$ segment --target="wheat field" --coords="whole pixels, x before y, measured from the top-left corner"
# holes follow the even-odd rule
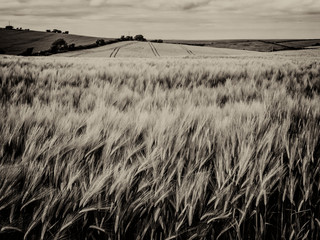
[[[156,43],[149,42],[129,41],[123,41],[91,49],[75,51],[71,51],[59,54],[55,56],[64,57],[99,58],[103,57],[120,58],[145,58],[172,57],[197,56],[201,57],[207,56],[247,56],[256,55],[257,52],[234,49],[222,48],[207,47],[203,47],[188,45],[178,44]]]
[[[320,58],[313,56],[298,56],[264,55],[260,56],[201,57],[142,59],[122,58],[111,59],[77,58],[34,58],[0,57],[1,106],[0,111],[0,239],[182,239],[320,239]]]

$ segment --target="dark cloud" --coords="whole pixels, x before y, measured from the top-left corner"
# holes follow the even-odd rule
[[[320,19],[320,9],[316,10],[309,10],[305,12],[305,14],[310,15],[314,15],[319,17]]]
[[[209,4],[211,1],[209,0],[207,1],[196,1],[183,4],[182,4],[181,8],[184,10],[188,10],[200,7],[200,6],[204,6]]]

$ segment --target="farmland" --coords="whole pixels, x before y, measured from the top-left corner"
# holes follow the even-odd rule
[[[154,53],[149,51],[150,46],[163,49],[163,53],[159,54],[155,53],[157,58],[159,56],[182,56],[186,53],[193,56],[192,51],[188,52],[190,48],[198,51],[198,55],[228,55],[239,54],[239,50],[265,52],[281,51],[299,49],[312,48],[316,48],[320,46],[320,39],[289,39],[275,40],[251,39],[239,39],[237,40],[163,40],[166,44],[148,43],[147,47],[144,43],[137,43],[130,47],[131,54],[129,54],[127,50],[123,57],[137,57],[137,53],[141,57],[147,57],[154,56]],[[29,48],[33,48],[33,53],[50,49],[52,43],[58,39],[62,38],[69,44],[75,44],[75,47],[93,45],[98,39],[104,39],[106,42],[111,41],[118,41],[114,38],[95,37],[67,34],[62,34],[50,32],[30,31],[8,30],[0,28],[0,53],[4,52],[5,54],[16,55],[20,54]],[[98,56],[105,56],[105,52],[111,48],[106,47],[95,49],[88,49],[85,56],[89,55]],[[66,53],[66,56],[82,56],[84,52],[76,53],[79,51]],[[120,42],[114,45],[125,45],[129,42],[123,43]],[[178,45],[175,47],[170,45],[172,44]],[[122,50],[120,55],[124,55]],[[112,51],[115,47],[111,47]],[[165,47],[169,45],[171,47]],[[207,48],[213,48],[211,50]],[[238,52],[232,50],[238,50]]]
[[[263,52],[283,51],[288,50],[295,50],[304,49],[308,47],[315,47],[320,46],[320,39],[293,39],[295,40],[289,39],[265,39],[267,40],[259,39],[237,39],[235,40],[166,40],[165,43],[185,44],[190,45],[211,47],[218,48],[228,48],[233,49],[254,51]]]
[[[205,47],[193,46],[178,44],[173,44],[159,43],[130,41],[128,42],[120,42],[92,49],[69,52],[59,54],[56,56],[65,57],[109,57],[113,58],[118,57],[122,58],[125,57],[153,58],[164,57],[202,56],[218,56],[241,55],[246,56],[256,54],[253,52],[245,51],[241,50],[237,50],[224,48],[217,48]]]
[[[26,57],[4,56],[0,57],[0,234],[1,239],[216,239],[320,239],[320,104],[320,49],[254,55],[241,51],[155,43],[151,46],[147,43],[125,43],[76,52],[55,55],[55,57]]]
[[[61,38],[65,39],[68,44],[83,45],[91,44],[96,42],[96,40],[101,38],[69,34],[50,33],[37,31],[28,31],[8,30],[0,28],[0,48],[7,54],[14,55],[18,55],[24,51],[28,48],[34,48],[33,52],[48,50],[54,41]],[[111,39],[108,38],[102,38],[107,41]]]

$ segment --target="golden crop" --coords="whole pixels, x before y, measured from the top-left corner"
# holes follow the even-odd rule
[[[17,236],[26,239],[310,239],[319,239],[320,235],[320,60],[316,57],[279,56],[269,56],[198,58],[120,59],[21,58],[13,57],[0,59],[1,102],[0,119],[0,236]]]

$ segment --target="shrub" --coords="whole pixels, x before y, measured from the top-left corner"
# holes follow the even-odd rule
[[[57,33],[61,33],[62,31],[58,29],[53,29],[52,32]]]
[[[23,56],[31,56],[34,48],[27,48],[25,51],[18,55]]]
[[[98,46],[102,46],[106,44],[104,39],[98,39],[96,42],[96,43]]]
[[[69,44],[68,49],[69,50],[75,50],[75,44],[73,43],[71,44]]]

